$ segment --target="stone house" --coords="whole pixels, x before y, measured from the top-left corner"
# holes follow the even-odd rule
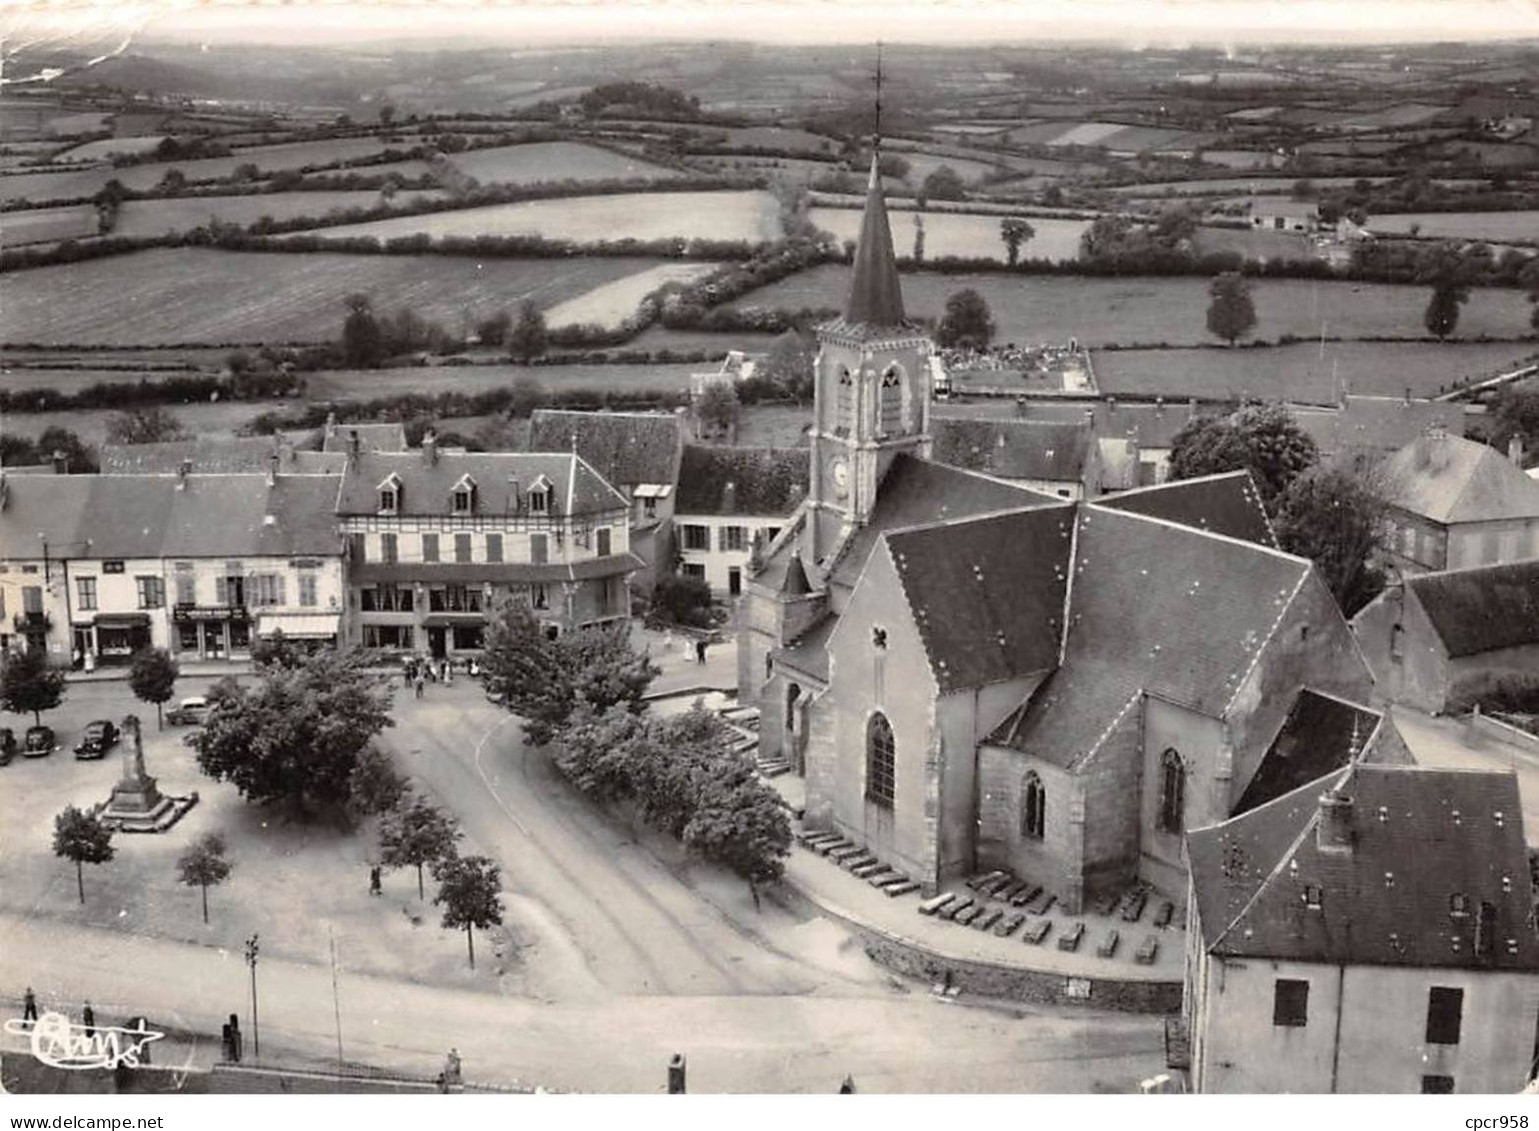
[[[1375,678],[1379,694],[1390,702],[1408,705],[1431,714],[1456,713],[1501,687],[1539,689],[1539,558],[1497,565],[1411,575],[1390,586],[1353,618],[1352,626]]]
[[[706,580],[717,598],[740,597],[751,554],[772,544],[806,494],[808,470],[805,450],[686,445],[679,472],[674,534],[680,572]]]
[[[1533,926],[1533,893],[1517,780],[1514,774],[1359,764],[1282,795],[1242,815],[1188,834],[1191,873],[1183,1014],[1190,1090],[1206,1093],[1517,1093],[1532,1077],[1539,998],[1539,940]]]
[[[1101,453],[1088,417],[1077,421],[1049,421],[936,416],[932,423],[932,456],[936,461],[1016,483],[1048,495],[1074,500],[1102,493]]]
[[[0,469],[0,652],[43,651],[56,665],[67,665],[72,661],[69,602],[65,563],[77,551],[78,522],[90,489],[91,477],[74,475],[24,474]]]

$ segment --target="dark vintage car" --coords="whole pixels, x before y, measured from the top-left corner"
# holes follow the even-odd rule
[[[0,728],[0,765],[8,765],[14,757],[18,749],[18,744],[13,730],[8,727]]]
[[[51,727],[44,725],[37,725],[27,729],[25,736],[23,753],[25,757],[32,758],[49,756],[57,747],[57,742],[55,734]]]
[[[95,720],[87,725],[79,743],[75,748],[75,755],[77,759],[83,760],[103,758],[111,747],[116,744],[120,736],[116,727],[110,720]]]
[[[178,706],[166,712],[165,720],[168,724],[200,726],[207,721],[210,706],[204,697],[190,697],[182,700]]]

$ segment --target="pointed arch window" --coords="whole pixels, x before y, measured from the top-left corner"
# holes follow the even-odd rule
[[[1178,752],[1173,748],[1168,748],[1161,757],[1160,782],[1160,806],[1157,826],[1164,831],[1178,834],[1184,832],[1184,764]]]
[[[895,363],[888,366],[881,376],[879,388],[878,411],[878,435],[892,435],[902,431],[903,421],[903,394],[904,376],[902,368]]]
[[[1020,833],[1023,839],[1043,840],[1045,828],[1045,788],[1038,774],[1034,772],[1028,772],[1023,779],[1021,794],[1021,810]]]
[[[855,378],[848,367],[840,365],[837,370],[836,420],[838,425],[848,428],[853,421],[855,400]]]
[[[877,712],[870,719],[867,730],[867,770],[865,795],[867,800],[878,806],[889,810],[893,808],[895,791],[895,740],[890,724],[882,713]]]

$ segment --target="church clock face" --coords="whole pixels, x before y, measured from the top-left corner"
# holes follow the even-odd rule
[[[843,498],[848,495],[849,485],[849,470],[848,461],[841,456],[831,460],[829,466],[830,479],[836,496]]]

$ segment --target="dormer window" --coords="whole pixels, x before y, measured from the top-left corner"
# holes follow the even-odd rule
[[[454,485],[451,495],[451,506],[454,514],[471,514],[474,510],[476,486],[474,481],[469,475],[465,475]]]
[[[550,502],[552,488],[549,480],[541,474],[530,486],[528,491],[529,509],[532,514],[547,514],[551,511]]]
[[[401,484],[400,478],[393,473],[378,485],[377,492],[379,505],[378,509],[381,514],[394,514],[398,512],[400,506]]]
[[[1468,914],[1468,903],[1466,895],[1462,893],[1455,893],[1450,896],[1449,911],[1451,917],[1462,918]]]

